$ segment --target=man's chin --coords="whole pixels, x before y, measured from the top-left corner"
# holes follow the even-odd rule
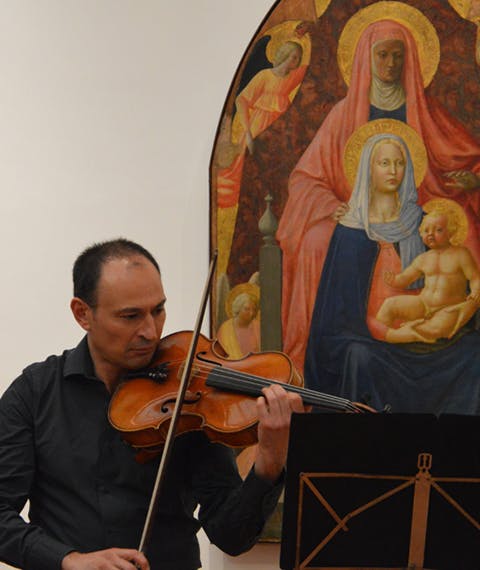
[[[129,355],[128,364],[128,368],[132,370],[147,368],[151,365],[155,353],[154,349],[147,352],[141,351],[136,352],[134,351]]]

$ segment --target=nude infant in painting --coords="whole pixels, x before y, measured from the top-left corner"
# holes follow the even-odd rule
[[[421,342],[432,343],[441,338],[451,339],[459,329],[470,320],[480,305],[480,271],[469,250],[458,244],[458,235],[462,221],[458,211],[458,205],[452,205],[450,200],[443,199],[424,217],[419,229],[420,235],[429,250],[416,257],[412,263],[401,273],[385,272],[384,277],[385,282],[393,287],[404,288],[423,276],[425,282],[424,287],[418,295],[400,295],[391,297],[385,300],[377,314],[377,320],[387,326],[385,337],[386,342],[396,343]]]

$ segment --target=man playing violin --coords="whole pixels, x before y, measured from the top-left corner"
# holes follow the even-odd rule
[[[176,438],[145,554],[137,550],[158,466],[158,458],[143,464],[135,461],[135,451],[124,443],[107,418],[108,405],[113,392],[128,372],[148,367],[154,357],[164,327],[166,299],[157,262],[142,246],[120,239],[93,245],[76,259],[73,270],[74,296],[71,302],[72,314],[87,334],[76,348],[27,367],[0,399],[0,559],[16,567],[34,570],[109,570],[113,569],[194,570],[201,566],[196,535],[202,525],[210,540],[227,553],[236,555],[250,548],[256,541],[281,492],[283,471],[286,460],[291,412],[305,411],[300,396],[273,385],[263,390],[264,395],[257,400],[258,421],[258,449],[254,466],[243,482],[239,476],[231,450],[220,444],[211,443],[200,430]],[[28,524],[19,514],[28,499],[30,503]],[[193,514],[199,504],[198,521]]]

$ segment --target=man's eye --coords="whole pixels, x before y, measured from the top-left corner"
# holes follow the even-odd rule
[[[127,315],[122,315],[122,318],[126,320],[133,320],[139,316],[136,314],[125,314]]]

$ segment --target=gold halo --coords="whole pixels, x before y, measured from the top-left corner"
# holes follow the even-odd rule
[[[296,37],[295,30],[302,20],[289,20],[271,28],[265,32],[264,36],[270,36],[271,38],[267,44],[266,49],[266,58],[273,64],[277,52],[281,45],[289,41],[299,44],[302,48],[302,59],[299,65],[308,65],[311,57],[311,41],[308,33],[301,37]]]
[[[246,293],[255,299],[258,308],[260,296],[260,291],[259,286],[252,283],[241,283],[243,284],[236,285],[230,292],[227,298],[226,303],[226,313],[229,318],[233,318],[233,313],[232,308],[234,300],[241,294]]]
[[[471,21],[475,21],[475,18],[470,17],[472,10],[474,6],[474,0],[448,0],[448,2],[455,11],[463,18]]]
[[[415,183],[417,187],[421,184],[426,172],[428,161],[426,149],[422,139],[414,129],[405,123],[392,119],[379,119],[369,122],[358,128],[348,139],[344,151],[344,168],[345,176],[353,189],[362,151],[365,143],[370,137],[380,134],[395,134],[403,139],[409,150],[414,169]]]
[[[329,6],[331,2],[331,0],[315,0],[315,9],[317,18],[319,18],[322,16]]]
[[[445,213],[449,211],[453,211],[458,225],[457,230],[450,242],[453,245],[461,245],[466,239],[468,232],[468,219],[462,207],[456,202],[450,199],[444,198],[437,198],[427,201],[422,207],[423,211],[427,214],[437,210],[440,213]]]
[[[379,1],[355,13],[346,24],[340,36],[338,44],[337,59],[340,70],[346,84],[349,85],[351,76],[354,56],[357,44],[365,29],[373,22],[384,20],[392,20],[405,26],[412,34],[416,42],[424,86],[428,86],[435,74],[438,67],[440,56],[440,44],[438,36],[434,27],[428,19],[417,9],[401,2],[391,1]]]

